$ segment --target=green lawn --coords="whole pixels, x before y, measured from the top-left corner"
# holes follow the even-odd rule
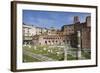
[[[90,52],[86,52],[82,51],[82,56],[86,58],[84,59],[91,59],[91,53]]]
[[[33,46],[32,45],[30,49],[28,46],[24,46],[23,49],[24,50],[29,51],[35,54],[40,54],[46,56],[55,60],[60,60],[58,61],[64,60],[64,55],[63,54],[59,54],[59,56],[56,52],[62,51],[60,48],[60,51],[58,47],[54,47],[42,46],[37,46],[35,50],[35,47]],[[29,57],[25,55],[23,58],[24,59],[29,59],[29,61],[33,61],[31,60],[36,61],[31,58],[30,57],[28,58]],[[44,51],[43,48],[46,48]],[[50,52],[51,51],[53,52]]]
[[[67,60],[77,60],[75,56],[74,58],[71,54],[67,54]]]
[[[47,57],[51,58],[55,60],[60,61],[64,60],[64,52],[63,48],[57,47],[58,46],[51,47],[46,45],[44,46],[37,45],[39,46],[30,46],[32,47],[27,46],[23,46],[23,50],[25,50],[35,54],[40,54]],[[23,62],[40,62],[40,61],[29,56],[23,54]],[[82,51],[82,57],[84,57],[86,59],[90,59],[91,58],[90,53],[89,53]],[[76,60],[76,57],[71,54],[67,54],[67,60]],[[76,48],[72,48],[68,50],[72,51],[76,51],[78,49]],[[59,53],[59,54],[58,55],[58,53]]]
[[[24,54],[23,55],[23,62],[41,62],[39,60],[31,57]]]

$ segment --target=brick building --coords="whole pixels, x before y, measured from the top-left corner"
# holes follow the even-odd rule
[[[74,19],[73,22],[73,24],[65,25],[64,24],[61,28],[61,30],[53,29],[55,28],[50,29],[42,28],[38,27],[38,28],[31,26],[35,29],[34,30],[32,33],[36,35],[32,35],[32,39],[31,41],[33,45],[58,45],[69,44],[73,47],[78,47],[79,43],[80,45],[80,47],[83,48],[92,48],[89,46],[91,46],[90,42],[91,44],[91,18],[90,16],[86,17],[86,18],[85,22],[80,23],[79,17],[77,16],[76,16],[72,19]],[[79,41],[78,35],[78,31],[80,31],[80,39]]]
[[[79,18],[80,17],[76,16],[75,15],[73,24],[67,25],[65,25],[62,27],[62,31],[66,32],[66,34],[71,35],[70,38],[70,43],[71,41],[70,45],[73,47],[78,47],[78,44],[80,44],[80,47],[83,48],[91,48],[91,17],[90,16],[86,17],[86,21],[82,23],[79,22]],[[78,43],[78,39],[77,35],[78,35],[77,31],[80,31],[80,43]]]

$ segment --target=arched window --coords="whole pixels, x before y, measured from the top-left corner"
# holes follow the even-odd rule
[[[62,41],[65,43],[65,40]]]
[[[45,41],[45,44],[47,44],[47,41]]]
[[[57,44],[57,39],[56,42]]]
[[[50,44],[50,41],[49,42]]]

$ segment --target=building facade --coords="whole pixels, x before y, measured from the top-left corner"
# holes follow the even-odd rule
[[[23,23],[23,27],[22,25],[23,29],[23,44],[32,44],[32,42],[33,36],[38,35],[40,35],[47,32],[49,30],[45,28],[36,27],[32,25],[27,25]]]
[[[52,28],[51,29],[43,28],[32,26],[28,27],[28,25],[26,28],[26,25],[23,25],[24,33],[23,31],[24,37],[26,36],[31,36],[32,37],[31,40],[32,45],[64,45],[69,44],[73,47],[78,47],[79,44],[81,48],[91,48],[91,17],[89,16],[87,16],[85,22],[83,22],[81,23],[78,16],[76,16],[72,19],[74,19],[73,22],[73,24],[65,25],[64,24],[61,28],[61,30],[56,29]],[[78,31],[80,31],[80,36],[78,39]],[[79,40],[80,37],[80,42],[78,42]],[[26,34],[27,32],[27,35]]]

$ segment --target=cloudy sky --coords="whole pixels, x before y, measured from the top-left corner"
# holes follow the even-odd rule
[[[42,11],[28,10],[23,10],[23,23],[24,23],[28,25],[33,25],[38,27],[42,27],[49,28],[53,27],[57,29],[59,29],[64,25],[68,25],[73,23],[73,17],[75,16],[79,16],[80,18],[80,22],[85,22],[85,20],[86,16],[90,16],[91,14],[90,13],[86,13],[72,12],[63,12],[49,11]]]

